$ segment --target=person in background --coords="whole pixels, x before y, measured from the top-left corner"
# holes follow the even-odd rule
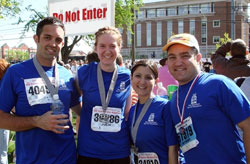
[[[183,153],[187,164],[224,164],[243,164],[250,163],[250,106],[249,102],[238,86],[233,81],[226,77],[221,75],[205,73],[201,72],[199,65],[202,56],[199,50],[198,42],[193,35],[184,33],[171,36],[164,48],[162,49],[168,53],[168,66],[170,72],[179,83],[178,91],[174,93],[172,98],[168,105],[170,110],[171,118],[166,124],[176,128],[175,134],[167,133],[167,141],[172,142],[171,136],[176,134],[176,141],[178,138],[180,147]],[[236,128],[236,124],[243,130],[243,141],[240,139],[240,135]]]
[[[88,54],[87,57],[87,64],[90,64],[92,62],[100,62],[100,58],[99,60],[98,55],[96,52],[92,52]]]
[[[116,64],[120,65],[118,66],[123,66],[125,64],[123,62],[123,58],[121,54],[119,54],[116,59]]]
[[[77,91],[74,84],[74,80],[70,72],[63,67],[57,64],[56,60],[64,44],[63,40],[65,32],[63,23],[58,19],[51,17],[46,17],[37,24],[36,34],[33,38],[37,46],[37,52],[34,58],[12,66],[8,69],[4,77],[1,81],[0,96],[0,128],[16,131],[16,164],[48,164],[63,163],[72,164],[76,163],[76,148],[73,130],[68,118],[70,108],[79,114],[80,110],[80,96]],[[60,101],[63,103],[64,107],[62,110],[63,114],[53,114],[51,106]],[[15,107],[15,115],[11,115],[10,112],[13,107]]]
[[[250,61],[247,57],[248,53],[248,48],[245,42],[241,39],[237,39],[232,41],[230,41],[224,44],[220,47],[218,48],[214,54],[212,54],[211,59],[213,66],[217,74],[221,74],[226,76],[232,79],[233,80],[238,77],[249,76],[250,76]],[[231,58],[227,59],[225,55],[229,52],[230,52]]]
[[[232,41],[230,41],[224,44],[220,47],[217,50],[214,54],[212,54],[211,58],[213,65],[214,68],[217,74],[221,74],[226,76],[230,78],[235,81],[238,86],[240,87],[242,86],[237,84],[244,78],[250,76],[250,61],[247,57],[248,53],[248,48],[245,42],[241,39],[237,39]],[[231,58],[227,59],[225,55],[229,52],[230,52]],[[237,125],[237,129],[242,137],[242,131]]]
[[[79,66],[76,60],[73,59],[71,62],[71,70],[74,76],[76,75],[77,71],[79,68]]]
[[[0,164],[8,164],[8,148],[9,136],[9,132],[10,134],[9,130],[1,129],[0,130]],[[10,62],[9,64],[5,59],[0,59],[0,84],[1,86],[1,81],[5,73],[9,67],[10,66]]]
[[[209,71],[210,73],[210,67],[212,66],[211,61],[210,63],[207,57],[206,60],[203,64],[203,67],[204,71],[208,73]]]
[[[166,105],[168,100],[159,97],[154,95],[153,89],[156,84],[158,80],[158,69],[156,64],[151,61],[147,60],[140,60],[132,67],[131,74],[131,80],[132,86],[138,95],[138,100],[137,104],[132,107],[129,114],[128,122],[131,136],[132,144],[132,149],[134,152],[134,163],[161,163],[165,164],[178,162],[177,154],[178,148],[171,145],[175,145],[178,143],[168,143],[165,135],[168,131],[166,124],[166,120],[169,119],[170,115],[166,115]],[[174,128],[171,129],[174,131]]]
[[[170,74],[167,63],[167,57],[164,58],[159,61],[159,62],[161,66],[158,70],[159,72],[159,82],[162,82],[163,83],[163,87],[167,89],[168,89],[168,86],[171,85],[178,85],[178,81],[174,79],[172,75]],[[154,93],[156,93],[158,87],[157,84],[154,88]]]
[[[98,55],[100,62],[92,62],[85,66],[81,67],[78,71],[76,81],[82,94],[82,98],[83,104],[81,112],[80,122],[78,136],[78,164],[86,163],[87,164],[107,164],[105,163],[114,164],[130,164],[130,159],[129,157],[130,153],[128,128],[125,122],[125,118],[131,106],[130,85],[130,71],[127,69],[116,64],[116,59],[120,52],[122,45],[122,37],[118,29],[111,27],[105,27],[98,30],[95,34],[95,51]]]

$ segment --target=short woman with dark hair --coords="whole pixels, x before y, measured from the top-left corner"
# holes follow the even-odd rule
[[[175,143],[167,143],[166,136],[165,134],[170,131],[174,132],[173,128],[168,128],[165,121],[171,116],[167,114],[167,106],[168,100],[162,98],[153,94],[153,89],[156,84],[158,80],[158,70],[156,64],[151,61],[141,60],[136,63],[132,68],[131,73],[131,80],[132,86],[138,95],[138,102],[131,109],[129,115],[128,121],[132,142],[132,148],[134,155],[134,163],[142,163],[167,164],[171,161],[170,163],[177,163],[177,147],[170,145],[175,145]],[[168,156],[168,151],[172,155]]]

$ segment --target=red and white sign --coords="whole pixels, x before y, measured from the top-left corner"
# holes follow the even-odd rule
[[[115,1],[113,0],[48,0],[49,14],[49,16],[57,17],[59,19],[63,22],[65,26],[66,36],[73,35],[84,35],[91,34],[95,33],[98,29],[103,27],[106,26],[114,26],[115,24],[114,20],[115,10]]]

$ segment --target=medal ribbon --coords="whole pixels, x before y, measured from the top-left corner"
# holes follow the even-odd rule
[[[200,72],[195,78],[192,83],[191,86],[190,86],[185,98],[184,101],[182,108],[182,114],[179,107],[179,87],[178,87],[177,92],[177,96],[176,100],[177,99],[176,103],[177,109],[181,122],[181,124],[183,124],[184,116],[185,107],[187,99],[194,85],[198,79],[200,75]]]
[[[132,136],[132,140],[133,140],[135,146],[136,141],[137,133],[139,126],[143,118],[147,111],[153,100],[153,97],[150,97],[146,102],[143,107],[137,119],[138,120],[135,120],[137,109],[139,101],[138,101],[135,109],[133,115],[132,124],[132,128],[131,132]]]
[[[102,74],[100,66],[100,62],[97,67],[97,75],[98,85],[101,101],[104,112],[106,112],[106,110],[109,104],[114,88],[118,77],[117,66],[115,66],[115,67],[111,81],[107,95],[107,98],[106,96],[104,83]]]
[[[40,64],[37,60],[36,55],[33,59],[33,64],[34,62],[35,67],[38,72],[40,76],[44,81],[48,88],[48,89],[50,92],[52,98],[53,100],[53,96],[58,94],[59,80],[59,74],[57,66],[57,63],[55,63],[54,71],[55,77],[55,83],[54,87],[53,85],[49,79],[46,73]]]

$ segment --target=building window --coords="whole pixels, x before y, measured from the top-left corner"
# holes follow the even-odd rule
[[[147,46],[151,46],[151,22],[147,22]]]
[[[190,23],[189,21],[190,25],[189,23],[190,27],[190,29],[189,27],[190,31],[190,34],[195,35],[195,19],[190,19]]]
[[[168,21],[167,24],[167,40],[171,37],[172,33],[172,29],[173,25],[172,21]]]
[[[212,13],[215,12],[214,9],[214,2],[211,2],[211,11]]]
[[[162,22],[157,22],[157,45],[162,45]]]
[[[127,32],[127,46],[130,47],[131,45],[131,40],[132,42],[131,37],[131,33],[128,29]]]
[[[157,17],[165,17],[166,15],[166,9],[157,9]]]
[[[141,19],[145,18],[144,11],[145,10],[139,10],[141,11],[137,11],[137,15],[138,19]]]
[[[213,36],[213,43],[215,44],[220,42],[220,36]]]
[[[193,5],[189,5],[189,14],[198,14],[199,12],[199,5],[197,4]]]
[[[203,13],[210,13],[211,11],[211,4],[209,3],[204,3],[206,4],[201,4],[200,7],[200,12]]]
[[[155,9],[150,9],[148,10],[147,11],[147,18],[155,18]]]
[[[178,33],[183,33],[184,29],[184,25],[183,20],[178,20]]]
[[[178,9],[178,15],[187,15],[188,13],[188,6],[179,6]]]
[[[202,20],[201,25],[201,43],[203,44],[207,43],[207,21],[206,20]]]
[[[220,27],[220,20],[213,20],[213,27]]]
[[[170,16],[176,16],[177,14],[177,8],[175,7],[170,7],[172,8],[167,8],[167,15]]]
[[[138,47],[141,46],[141,24],[137,24],[137,34],[136,32],[137,36],[137,45]]]

